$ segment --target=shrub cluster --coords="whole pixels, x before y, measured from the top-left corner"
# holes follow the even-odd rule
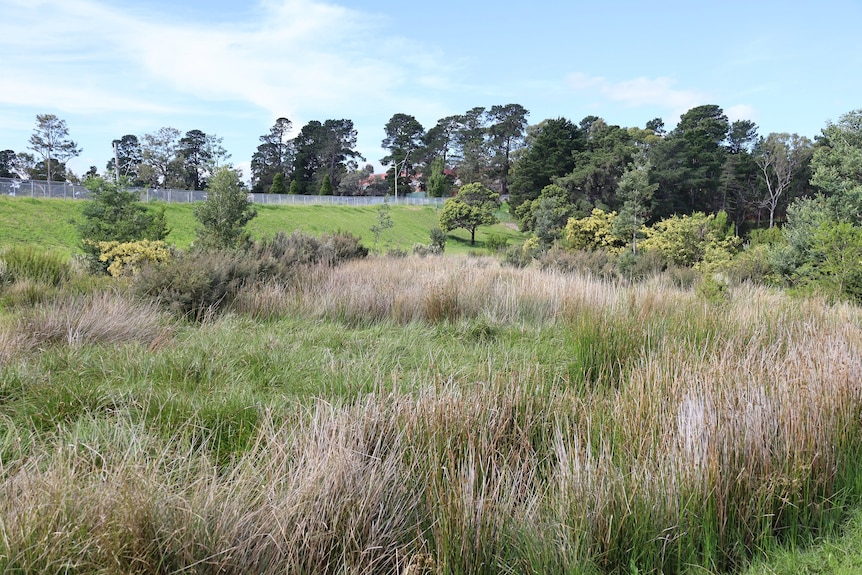
[[[135,287],[140,295],[156,298],[167,310],[193,320],[202,321],[230,305],[242,290],[266,282],[289,283],[300,268],[315,265],[333,266],[349,260],[367,256],[369,250],[360,244],[359,238],[343,231],[318,237],[300,232],[289,235],[280,232],[273,238],[254,243],[246,250],[219,250],[178,253],[176,257],[147,266],[135,277]]]

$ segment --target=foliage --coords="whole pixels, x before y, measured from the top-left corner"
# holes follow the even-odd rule
[[[618,217],[614,221],[613,226],[614,234],[621,238],[631,238],[632,253],[637,253],[637,241],[640,230],[651,213],[653,196],[659,185],[649,183],[649,174],[651,167],[648,160],[640,159],[629,166],[620,178],[617,194],[622,203]]]
[[[691,214],[695,212],[716,213],[724,208],[722,195],[719,191],[720,178],[728,150],[723,145],[730,129],[730,124],[721,107],[714,105],[702,105],[691,109],[682,115],[678,124],[663,140],[650,148],[649,158],[653,166],[652,181],[659,184],[655,198],[654,216],[666,218],[672,215]]]
[[[392,166],[387,172],[386,182],[389,186],[390,194],[396,190],[396,185],[407,190],[410,176],[416,173],[410,159],[412,153],[414,162],[419,158],[415,157],[420,149],[425,132],[423,127],[414,116],[402,113],[395,113],[386,124],[384,128],[386,136],[383,140],[381,146],[390,152],[379,161],[385,166]]]
[[[327,234],[317,237],[299,231],[288,235],[281,232],[272,237],[252,244],[245,250],[220,250],[179,252],[176,256],[144,267],[134,278],[135,287],[139,294],[158,300],[168,311],[196,321],[211,319],[224,309],[228,309],[242,292],[267,282],[290,283],[301,268],[314,265],[335,266],[351,260],[365,258],[369,253],[357,237],[345,232]]]
[[[619,256],[605,249],[570,251],[559,246],[555,246],[538,257],[538,264],[541,269],[556,270],[568,273],[575,273],[588,274],[594,277],[609,280],[617,279],[619,272],[617,262]]]
[[[444,175],[443,168],[443,162],[442,158],[437,158],[431,165],[431,172],[426,183],[426,189],[429,197],[447,197],[452,186],[448,178]]]
[[[812,255],[817,263],[813,274],[813,279],[825,294],[835,299],[848,299],[862,304],[862,227],[845,222],[823,222],[814,231]]]
[[[493,253],[496,252],[500,252],[506,250],[508,243],[508,236],[500,233],[491,233],[486,236],[485,244],[488,250]]]
[[[475,234],[477,227],[485,225],[493,225],[499,221],[495,214],[500,205],[499,195],[479,183],[463,185],[456,196],[446,201],[440,215],[440,228],[447,232],[457,228],[463,228],[469,231],[471,235],[470,245],[475,245]]]
[[[444,253],[447,241],[447,235],[442,229],[437,226],[435,226],[430,229],[429,234],[430,238],[429,249],[433,254],[442,254]]]
[[[732,256],[737,250],[741,240],[733,234],[724,213],[707,215],[697,212],[691,215],[675,216],[660,221],[644,230],[646,237],[641,244],[642,249],[659,251],[670,263],[678,266],[697,267],[708,272],[715,266],[729,262]]]
[[[171,256],[171,252],[163,240],[145,240],[130,242],[104,241],[96,243],[100,251],[99,260],[107,264],[107,272],[112,276],[117,277],[137,274],[145,264],[167,261]]]
[[[523,201],[537,198],[543,189],[554,182],[554,178],[565,176],[574,168],[574,153],[583,147],[584,137],[578,126],[564,118],[546,120],[527,130],[527,146],[513,170],[510,201],[515,210]]]
[[[521,245],[515,245],[511,246],[505,251],[504,262],[509,265],[514,267],[521,268],[526,267],[542,255],[544,251],[537,237],[530,237]]]
[[[260,262],[235,251],[199,251],[177,253],[173,258],[143,268],[134,278],[135,289],[141,296],[153,299],[168,311],[190,320],[201,321],[213,319],[220,310],[230,305],[236,297],[239,291],[258,278]]]
[[[325,174],[322,181],[319,192],[319,195],[324,196],[329,196],[333,195],[333,189],[332,182],[330,178],[329,174]]]
[[[274,175],[272,180],[272,184],[269,189],[269,194],[286,194],[288,190],[286,186],[284,176],[282,173],[279,172]]]
[[[118,242],[123,243],[144,240],[158,241],[165,239],[169,232],[163,207],[154,212],[138,201],[137,195],[125,189],[123,183],[110,182],[102,178],[93,178],[84,182],[90,193],[90,199],[83,208],[82,213],[84,220],[79,226],[79,232],[83,242],[83,249],[96,260],[100,254],[99,242]]]
[[[183,169],[182,158],[179,154],[179,140],[182,132],[172,127],[163,127],[155,132],[143,135],[141,142],[141,153],[142,161],[139,171],[139,177],[153,187],[172,188],[183,188],[185,177]]]
[[[570,203],[568,191],[554,183],[544,188],[537,199],[525,201],[519,208],[519,212],[524,219],[521,223],[521,229],[532,229],[544,247],[550,247],[563,236],[563,230],[570,218],[580,216],[578,207]],[[528,222],[532,222],[532,227],[528,228]],[[524,213],[528,209],[529,215]]]
[[[56,167],[70,159],[79,155],[82,151],[75,142],[70,139],[68,129],[65,121],[52,114],[38,114],[37,119],[37,125],[28,141],[30,149],[43,158],[46,165],[47,180],[52,182],[54,173],[51,162],[54,158],[58,161]]]
[[[829,122],[824,130],[811,161],[812,174],[811,183],[823,191],[830,200],[839,219],[857,223],[862,213],[862,108],[843,114],[837,123]]]
[[[295,148],[289,137],[292,126],[291,121],[286,118],[282,117],[277,119],[267,134],[259,137],[260,144],[252,156],[251,167],[252,191],[256,193],[264,193],[272,187],[276,173],[281,175],[286,180],[292,173]]]
[[[761,137],[755,149],[754,159],[761,171],[766,187],[766,193],[760,205],[769,210],[769,227],[774,227],[774,217],[777,207],[798,173],[807,166],[812,154],[812,143],[808,138],[786,133],[770,133],[765,139]]]
[[[374,235],[374,250],[377,251],[380,237],[383,232],[393,227],[394,225],[391,215],[391,206],[387,203],[381,203],[377,209],[377,215],[375,223],[371,226],[370,230]]]
[[[242,247],[249,241],[249,235],[245,228],[246,224],[258,214],[248,197],[248,193],[235,170],[223,168],[209,180],[206,201],[195,207],[195,216],[200,223],[197,234],[200,247],[205,248],[226,249]]]
[[[613,233],[614,222],[617,216],[616,212],[606,212],[597,208],[592,210],[591,215],[583,218],[570,218],[565,229],[565,246],[572,250],[586,250],[607,249],[613,251],[619,251],[626,243]]]

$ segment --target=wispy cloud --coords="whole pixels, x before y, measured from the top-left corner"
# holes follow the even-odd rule
[[[667,111],[666,117],[678,118],[680,114],[696,106],[709,102],[709,95],[696,90],[677,89],[675,80],[666,77],[650,78],[643,77],[617,82],[613,82],[603,77],[591,76],[580,73],[573,73],[566,78],[570,88],[575,91],[596,94],[613,102],[622,104],[629,107],[657,107]]]
[[[274,117],[282,115],[300,117],[321,109],[358,111],[396,102],[398,88],[413,77],[438,78],[447,66],[402,38],[388,38],[380,31],[386,22],[380,17],[313,0],[263,0],[251,20],[202,25],[175,21],[111,7],[92,0],[0,0],[0,8],[14,20],[13,32],[0,39],[2,52],[15,55],[0,62],[0,77],[16,78],[14,86],[0,91],[0,104],[40,103],[40,97],[70,111],[126,108],[129,112],[156,113],[163,111],[145,96],[155,90],[175,93],[167,102],[180,102],[183,96],[205,101],[234,101],[250,103],[268,111]],[[96,71],[107,61],[112,74]]]

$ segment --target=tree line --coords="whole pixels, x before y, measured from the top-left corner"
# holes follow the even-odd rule
[[[702,105],[685,112],[674,129],[667,132],[661,119],[652,119],[642,127],[621,127],[596,116],[587,116],[577,123],[559,116],[528,126],[528,111],[519,104],[472,108],[464,113],[443,118],[426,130],[412,114],[395,113],[385,125],[382,146],[387,153],[380,161],[387,169],[386,175],[373,175],[373,168],[356,149],[358,133],[350,119],[310,121],[295,132],[291,120],[280,117],[264,135],[251,158],[251,191],[261,193],[380,195],[420,191],[436,197],[452,197],[463,184],[481,183],[507,199],[523,230],[533,232],[546,244],[559,236],[569,218],[588,216],[594,208],[616,212],[634,229],[642,221],[657,221],[675,214],[726,212],[738,230],[747,225],[770,227],[783,219],[791,200],[826,190],[824,176],[815,177],[812,162],[819,151],[830,147],[829,125],[815,141],[789,132],[759,135],[754,121],[730,121],[718,105]],[[112,142],[114,155],[102,171],[105,178],[122,178],[131,185],[202,190],[221,166],[232,166],[221,137],[198,130],[182,131],[168,127],[140,136],[127,134]],[[78,179],[66,169],[66,162],[80,153],[63,120],[49,114],[39,115],[26,152],[0,151],[0,176],[55,180]],[[82,178],[100,175],[95,165]]]

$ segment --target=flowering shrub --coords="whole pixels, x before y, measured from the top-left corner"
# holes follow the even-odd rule
[[[94,243],[100,250],[99,261],[108,263],[107,271],[112,276],[117,277],[125,275],[135,275],[140,271],[143,264],[163,262],[170,259],[171,253],[167,245],[162,240],[141,240],[130,242],[106,241]]]

